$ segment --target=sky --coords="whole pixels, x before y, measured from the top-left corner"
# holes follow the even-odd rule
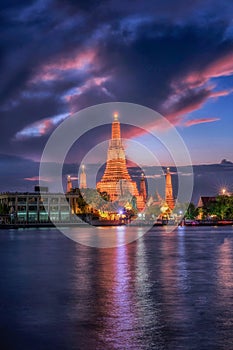
[[[203,164],[220,163],[223,158],[233,161],[232,113],[233,105],[233,2],[229,0],[191,0],[123,1],[103,0],[99,1],[51,0],[28,1],[9,0],[0,3],[0,53],[0,125],[1,129],[0,146],[1,188],[11,187],[14,178],[19,171],[27,189],[37,177],[37,166],[46,143],[51,134],[60,123],[82,109],[100,103],[121,101],[139,104],[151,108],[164,116],[175,126],[187,145],[193,164]],[[83,144],[83,154],[85,154],[85,144]]]

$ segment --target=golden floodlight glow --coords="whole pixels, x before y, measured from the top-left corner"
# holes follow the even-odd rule
[[[116,112],[115,111],[113,117],[114,115],[114,120],[117,121],[118,119],[118,113]]]
[[[145,206],[145,200],[143,196],[139,193],[136,182],[132,180],[127,168],[125,152],[124,146],[122,145],[121,134],[120,122],[118,120],[118,112],[113,112],[114,120],[112,123],[112,135],[109,144],[106,167],[103,175],[101,179],[96,185],[98,192],[105,192],[108,194],[111,201],[117,201],[121,203],[121,206],[125,206],[129,201],[130,208],[134,210],[136,205],[138,210],[143,210]],[[134,203],[133,196],[136,200],[136,203]]]

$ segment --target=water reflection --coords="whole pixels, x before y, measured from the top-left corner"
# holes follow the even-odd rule
[[[216,312],[218,316],[219,328],[219,342],[222,346],[223,349],[230,349],[232,346],[232,340],[229,336],[229,334],[232,330],[233,326],[233,313],[232,311],[233,305],[233,244],[232,235],[229,236],[229,231],[223,235],[220,245],[219,243],[218,257],[216,257],[218,266],[218,292],[216,300]]]
[[[153,294],[153,287],[158,288],[157,279],[153,280],[151,277],[151,273],[149,263],[149,256],[146,245],[143,239],[137,241],[136,262],[135,270],[136,272],[135,280],[136,298],[136,314],[139,321],[139,326],[141,326],[141,333],[142,345],[146,346],[151,348],[162,349],[164,348],[164,343],[162,334],[161,329],[161,325],[160,302],[159,298],[154,298],[156,294]],[[155,332],[151,333],[152,328]],[[156,250],[154,253],[156,254]]]
[[[183,228],[178,228],[177,232],[178,246],[178,257],[179,255],[178,264],[178,282],[179,288],[185,292],[189,291],[190,287],[190,283],[188,274],[187,265],[186,249],[185,240],[185,232]]]
[[[219,275],[221,286],[223,282],[230,296],[232,285],[229,277],[232,267],[231,247],[229,241],[224,245],[218,245],[208,233],[199,231],[199,236],[191,235],[188,230],[172,232],[168,232],[164,229],[159,232],[155,230],[133,243],[110,249],[95,250],[94,258],[94,271],[81,271],[81,275],[86,274],[94,276],[94,283],[85,283],[92,289],[84,293],[93,299],[88,308],[84,310],[83,315],[89,314],[89,319],[95,326],[96,349],[102,349],[104,344],[111,349],[171,349],[175,348],[192,349],[191,344],[195,343],[198,350],[204,342],[208,348],[214,348],[212,344],[218,344],[222,336],[217,337],[216,331],[219,318],[216,314],[219,306],[216,302],[220,290],[215,276],[223,256],[225,260],[224,269],[219,269]],[[127,231],[121,229],[116,232],[116,240],[120,243],[124,242]],[[217,265],[214,258],[218,255],[218,248],[220,253]],[[97,294],[93,296],[93,287]],[[230,324],[225,318],[224,324]],[[226,299],[221,303],[226,304]]]
[[[22,349],[56,349],[60,350],[79,349],[131,349],[136,350],[147,349],[222,350],[231,350],[233,341],[232,331],[233,323],[233,232],[232,228],[227,229],[191,228],[169,232],[164,229],[155,228],[135,242],[117,247],[100,249],[84,246],[71,241],[54,230],[40,232],[35,230],[4,233],[0,235],[1,252],[0,256],[1,278],[0,292],[1,302],[0,326],[2,330],[2,344],[4,349],[15,349],[19,343]],[[109,233],[114,236],[115,242],[121,244],[132,231],[140,236],[140,228],[124,228],[119,227],[107,231],[105,227],[99,234],[100,239]]]
[[[133,284],[134,286],[134,279],[131,273],[131,269],[134,258],[134,247],[126,245],[119,247],[115,250],[113,266],[113,278],[114,284],[112,287],[112,311],[108,320],[109,335],[112,340],[113,348],[120,348],[120,344],[128,344],[129,348],[137,348],[137,336],[136,338],[137,321],[135,315],[135,298]]]
[[[148,231],[150,227],[144,226],[146,227],[120,226],[99,226],[95,227],[90,225],[87,225],[83,227],[66,228],[62,227],[60,229],[66,236],[70,238],[74,241],[87,246],[101,248],[111,248],[116,247],[133,242],[144,235]]]
[[[224,241],[219,247],[218,262],[219,267],[218,269],[219,283],[219,287],[221,288],[224,298],[228,297],[232,297],[231,290],[232,292],[233,284],[233,280],[232,276],[233,268],[233,252],[232,239],[227,238]]]

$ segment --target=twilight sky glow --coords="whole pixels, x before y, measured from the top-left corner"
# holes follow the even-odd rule
[[[56,127],[73,113],[95,104],[120,101],[140,104],[158,111],[177,127],[190,152],[193,164],[219,163],[223,158],[233,161],[232,113],[233,107],[233,0],[177,0],[121,1],[106,0],[98,1],[52,0],[24,1],[10,0],[1,3],[0,22],[1,30],[0,101],[1,128],[0,149],[0,166],[4,181],[21,168],[21,177],[28,181],[37,175],[33,161],[39,161],[46,141]]]

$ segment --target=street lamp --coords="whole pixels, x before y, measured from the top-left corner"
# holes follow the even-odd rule
[[[222,191],[222,195],[225,195],[226,193],[226,188],[223,188]]]

